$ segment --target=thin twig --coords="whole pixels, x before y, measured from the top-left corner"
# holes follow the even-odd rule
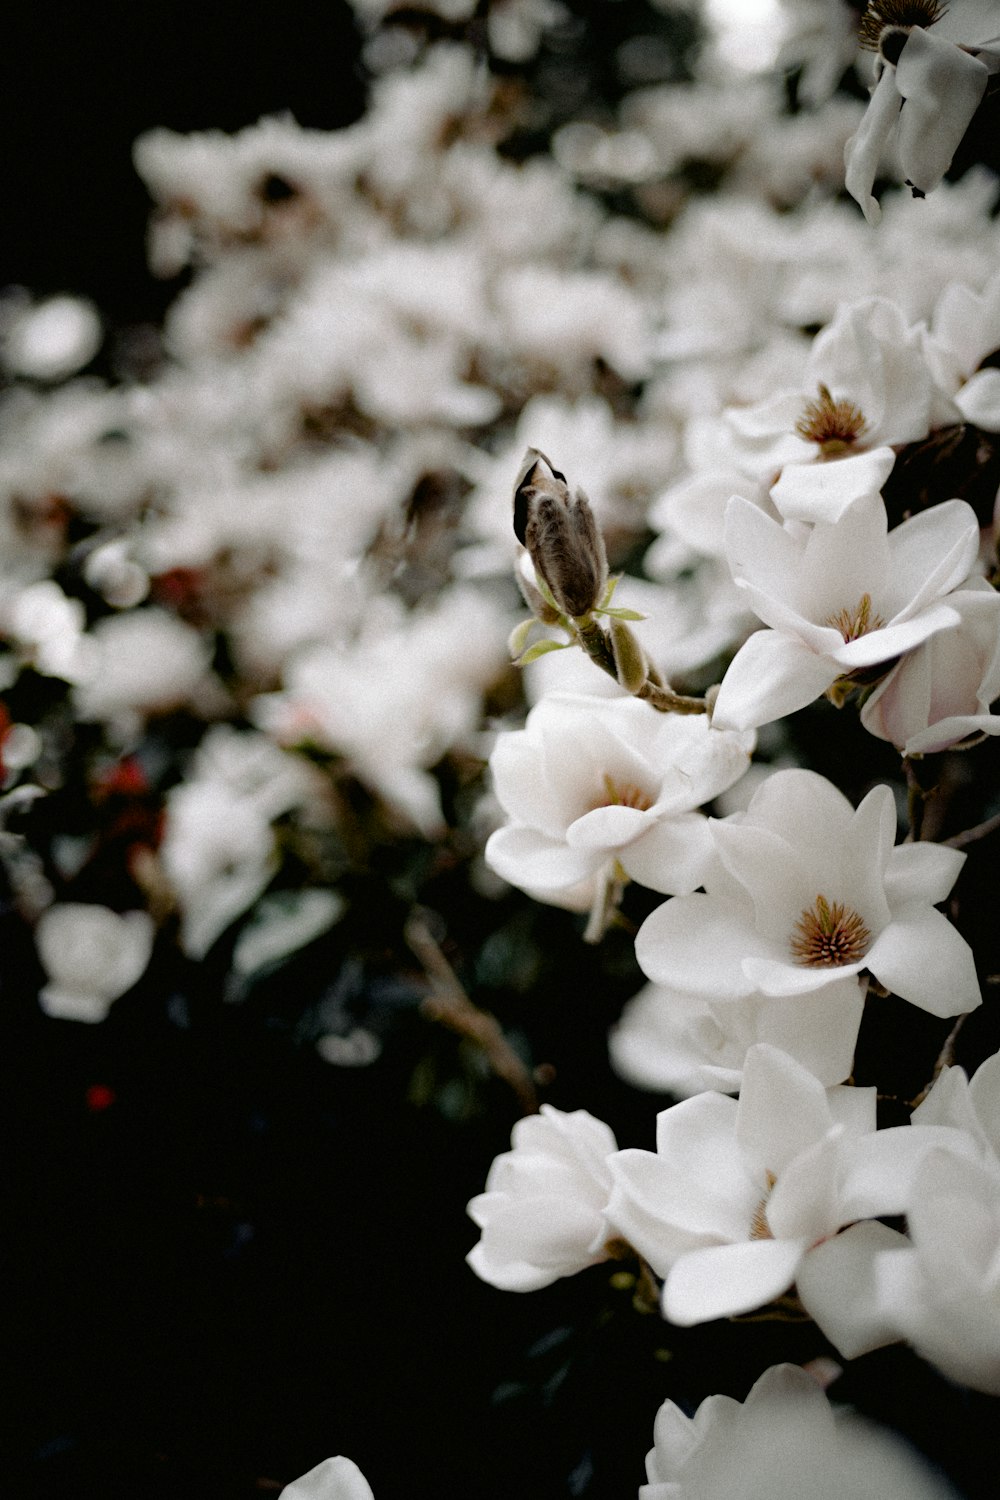
[[[679,694],[667,687],[647,681],[635,696],[649,703],[660,712],[674,712],[682,714],[705,714],[709,710],[705,698]]]
[[[528,1068],[507,1040],[497,1019],[473,1004],[460,983],[453,969],[432,934],[425,915],[414,909],[404,929],[405,940],[422,967],[431,985],[431,992],[421,1004],[421,1013],[428,1019],[443,1024],[460,1036],[470,1041],[483,1052],[494,1074],[508,1084],[518,1098],[524,1116],[538,1113],[539,1105],[536,1088]]]
[[[660,712],[674,712],[682,714],[704,714],[708,712],[708,705],[705,698],[676,693],[655,670],[648,670],[646,681],[634,695]],[[594,663],[618,682],[618,675],[612,648],[605,632],[592,618],[573,621],[578,643]]]
[[[947,839],[941,841],[944,845],[957,849],[961,849],[988,836],[1000,828],[1000,812],[990,818],[959,833]]]

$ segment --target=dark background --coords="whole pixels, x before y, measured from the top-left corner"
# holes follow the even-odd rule
[[[486,1288],[461,1263],[477,1234],[464,1212],[518,1116],[512,1096],[416,1014],[421,991],[398,941],[404,913],[387,903],[385,872],[356,893],[356,910],[368,913],[358,1011],[396,1011],[380,1061],[358,1072],[321,1063],[304,1022],[356,955],[322,942],[239,1007],[223,1003],[226,939],[203,966],[186,966],[166,944],[143,982],[96,1028],[46,1018],[36,1006],[40,975],[29,931],[0,891],[0,1238],[3,1300],[0,1496],[14,1500],[238,1500],[268,1495],[334,1452],[357,1460],[381,1500],[552,1500],[581,1495],[607,1500],[636,1493],[657,1407],[667,1394],[694,1404],[713,1390],[741,1396],[768,1363],[828,1352],[812,1325],[715,1325],[685,1333],[636,1313],[603,1267],[526,1298]],[[145,128],[234,130],[285,109],[307,126],[334,128],[362,112],[364,86],[353,19],[342,3],[130,4],[22,6],[3,21],[0,79],[5,201],[0,284],[90,295],[114,327],[159,318],[176,291],[145,272],[144,239],[149,200],[131,165],[131,141]],[[555,1072],[546,1097],[564,1110],[584,1106],[613,1124],[621,1145],[652,1146],[656,1099],[629,1092],[606,1074],[605,1029],[637,982],[628,942],[604,948],[598,965],[572,919],[514,897],[494,908],[471,900],[463,872],[453,888],[420,888],[448,918],[447,952],[471,990]],[[950,1386],[902,1349],[858,1360],[835,1393],[903,1429],[985,1500],[993,1468],[981,1465],[997,1404]],[[540,964],[530,989],[477,987],[476,962],[491,931],[509,923],[512,952],[533,950]],[[825,719],[805,758],[841,781],[858,739]],[[975,939],[996,938],[994,857],[984,848],[966,890],[982,892]],[[594,27],[582,86],[600,92],[614,52]],[[627,32],[630,5],[605,5],[599,15]]]
[[[6,7],[0,35],[0,139],[3,143],[3,234],[0,243],[0,286],[20,283],[39,293],[70,291],[90,295],[113,324],[157,317],[174,294],[145,273],[144,237],[150,200],[131,163],[131,142],[143,131],[160,125],[179,131],[242,128],[264,115],[290,111],[302,125],[328,129],[351,122],[364,108],[364,84],[357,64],[359,44],[352,14],[342,0],[283,0],[282,4],[229,0],[146,0],[142,3],[24,3]]]

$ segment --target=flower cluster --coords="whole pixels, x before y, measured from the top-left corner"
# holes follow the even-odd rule
[[[628,1287],[665,1330],[757,1316],[809,1323],[813,1363],[752,1370],[741,1402],[672,1385],[657,1417],[642,1499],[947,1494],[892,1436],[835,1412],[815,1375],[829,1346],[847,1363],[896,1344],[971,1391],[1000,1396],[1000,1059],[988,1018],[996,963],[978,856],[998,829],[991,742],[1000,732],[1000,283],[997,179],[986,170],[947,176],[1000,63],[995,3],[871,0],[855,35],[848,4],[787,4],[783,36],[756,38],[794,71],[795,88],[745,68],[722,37],[696,46],[692,8],[659,3],[646,19],[678,54],[657,74],[648,37],[626,37],[613,55],[620,98],[577,119],[562,69],[583,25],[557,0],[431,0],[419,7],[355,0],[372,87],[364,118],[333,134],[270,118],[235,135],[147,132],[134,156],[156,205],[149,250],[158,274],[188,273],[158,340],[112,385],[93,373],[105,332],[90,303],[12,291],[0,299],[0,851],[10,929],[37,958],[38,1026],[129,1025],[143,1009],[185,1028],[184,982],[197,968],[229,1003],[255,997],[269,1033],[324,1060],[332,1087],[437,1021],[458,1037],[443,1084],[437,1052],[412,1059],[406,1097],[456,1121],[482,1117],[489,1079],[501,1079],[524,1112],[468,1209],[479,1236],[467,1263],[491,1287],[527,1293],[572,1276]],[[600,1003],[618,1078],[658,1095],[653,1150],[565,1096],[582,1074],[535,1051],[530,1014],[578,941],[576,1010],[539,1032],[589,1034]],[[333,1457],[287,1487],[287,1500],[372,1500],[354,1463]],[[906,191],[875,187],[891,152]],[[877,73],[867,108],[855,72],[867,57]]]

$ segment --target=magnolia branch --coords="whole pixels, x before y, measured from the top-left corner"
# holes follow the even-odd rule
[[[418,909],[411,914],[404,928],[404,937],[411,951],[420,963],[431,986],[431,992],[420,1005],[421,1013],[429,1020],[442,1024],[480,1049],[486,1058],[493,1073],[510,1087],[517,1097],[524,1115],[536,1114],[539,1109],[537,1091],[529,1069],[507,1040],[497,1018],[473,1005],[433,935],[424,915]]]

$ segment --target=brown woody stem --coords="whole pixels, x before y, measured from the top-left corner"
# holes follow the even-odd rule
[[[431,985],[431,992],[421,1004],[421,1013],[428,1019],[442,1024],[480,1049],[486,1058],[494,1075],[508,1084],[518,1099],[524,1115],[536,1114],[540,1108],[537,1093],[529,1069],[508,1042],[498,1021],[492,1014],[481,1010],[470,1000],[432,933],[425,917],[419,910],[413,910],[404,930],[405,940],[422,967]]]

